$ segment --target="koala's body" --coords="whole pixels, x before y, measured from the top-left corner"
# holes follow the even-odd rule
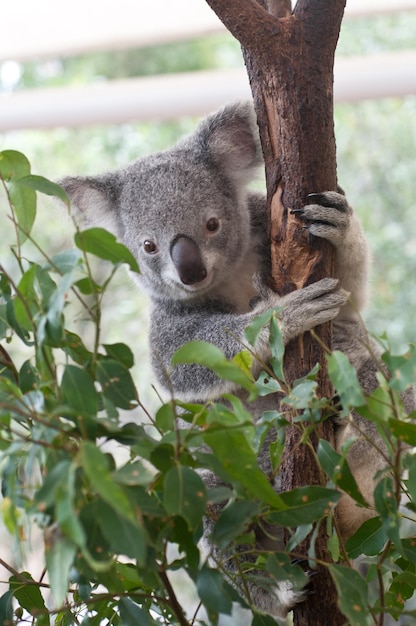
[[[176,397],[188,401],[217,400],[223,393],[236,391],[232,383],[221,381],[210,371],[197,365],[179,365],[172,369],[171,357],[177,349],[190,340],[204,340],[216,345],[230,358],[241,350],[246,326],[259,314],[281,306],[283,336],[285,343],[324,322],[334,319],[334,348],[343,350],[357,369],[359,378],[369,392],[376,386],[376,367],[369,355],[368,340],[358,315],[367,300],[368,249],[360,225],[343,195],[333,192],[313,195],[298,216],[315,236],[328,239],[336,247],[336,279],[325,279],[282,297],[268,289],[269,259],[265,197],[247,189],[262,160],[256,120],[251,104],[242,103],[228,106],[204,120],[193,134],[167,151],[143,158],[118,171],[95,177],[68,177],[61,182],[72,202],[88,224],[103,226],[114,232],[130,249],[138,261],[142,273],[138,281],[151,297],[150,344],[154,370],[161,385],[173,389]],[[373,475],[386,464],[365,438],[359,438],[348,453],[352,469],[368,502],[372,501]],[[281,585],[267,592],[253,585],[250,589],[251,599],[260,609],[282,618],[303,594],[292,592],[290,585]],[[341,529],[345,536],[354,532],[370,513],[364,508],[358,509],[345,495],[339,507]],[[339,446],[349,436],[357,434],[356,426],[383,449],[383,443],[372,425],[356,416],[338,428]],[[255,348],[264,363],[270,357],[268,332],[265,328]],[[263,398],[250,407],[256,419],[266,407]],[[271,467],[263,454],[258,463],[267,474]],[[277,530],[275,548],[280,545],[281,538]],[[216,478],[208,477],[213,485]]]

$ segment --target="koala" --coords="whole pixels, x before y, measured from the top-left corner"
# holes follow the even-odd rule
[[[127,245],[138,261],[141,271],[136,280],[151,298],[150,339],[152,365],[160,385],[184,401],[202,402],[216,400],[226,393],[240,393],[231,382],[219,380],[213,372],[196,364],[171,365],[171,359],[176,350],[189,340],[203,340],[216,345],[230,359],[243,349],[245,328],[260,314],[280,307],[284,344],[321,324],[333,320],[333,348],[342,350],[357,369],[360,380],[368,391],[375,389],[377,367],[368,350],[369,339],[359,317],[368,297],[368,248],[359,222],[343,194],[332,191],[309,195],[307,205],[294,212],[313,236],[329,240],[336,249],[335,278],[326,278],[281,297],[269,288],[270,263],[265,196],[249,190],[249,186],[263,161],[255,114],[251,102],[230,104],[202,121],[193,134],[166,151],[142,158],[119,170],[96,176],[68,177],[60,182],[85,224],[102,226],[111,231]],[[373,425],[355,414],[337,427],[338,447],[349,437],[364,433],[366,437],[358,437],[349,452],[349,462],[364,495],[371,504],[374,474],[385,465],[382,455],[377,455],[368,441],[374,441],[382,451],[385,447]],[[266,591],[253,583],[250,587],[251,601],[262,610],[281,619],[304,596],[285,583]],[[358,507],[345,495],[339,504],[341,530],[345,538],[354,532],[372,512]],[[260,360],[253,365],[253,375],[257,375],[270,357],[268,329],[264,328],[255,347]],[[266,408],[276,408],[276,397],[257,399],[250,409],[257,420]],[[271,467],[265,449],[259,457],[259,466],[271,476]],[[273,549],[282,549],[282,529],[275,529]],[[266,549],[267,540],[258,531],[258,546]],[[205,475],[208,486],[220,484],[219,479]],[[274,487],[279,490],[278,477]]]

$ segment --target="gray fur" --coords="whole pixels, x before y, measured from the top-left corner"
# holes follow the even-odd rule
[[[324,322],[334,319],[334,348],[342,349],[359,371],[359,376],[367,391],[375,388],[374,364],[369,357],[367,336],[362,326],[359,313],[367,299],[368,249],[359,222],[343,195],[333,192],[313,195],[298,216],[315,236],[330,240],[336,248],[336,279],[325,279],[282,297],[268,289],[269,261],[265,197],[248,191],[248,184],[254,177],[262,158],[255,117],[251,104],[241,103],[228,106],[204,120],[193,134],[170,149],[141,159],[118,171],[96,177],[69,177],[60,182],[86,223],[108,227],[128,246],[139,262],[142,274],[138,279],[139,285],[149,293],[152,306],[150,340],[153,367],[161,385],[168,388],[172,385],[176,396],[184,400],[201,401],[217,399],[225,392],[237,392],[233,384],[219,379],[211,372],[197,365],[170,366],[172,354],[185,342],[194,339],[210,341],[231,358],[242,349],[245,327],[260,313],[282,306],[283,335],[285,343]],[[349,458],[367,499],[371,503],[374,473],[386,463],[366,440],[361,438],[352,447]],[[281,618],[303,596],[286,585],[267,592],[253,584],[250,589],[253,601],[265,612]],[[346,537],[371,515],[371,510],[356,507],[345,498],[341,503],[341,527]],[[383,448],[374,426],[353,415],[352,420],[341,424],[338,435],[338,444],[357,432],[354,422]],[[264,330],[256,348],[262,362],[269,359],[268,331]],[[275,397],[259,399],[251,408],[256,420],[264,409],[275,406]],[[271,469],[263,451],[258,463],[266,473]],[[281,539],[278,529],[274,529],[274,549],[280,545]],[[206,480],[212,485],[218,480],[210,475]],[[259,532],[259,544],[266,545]]]

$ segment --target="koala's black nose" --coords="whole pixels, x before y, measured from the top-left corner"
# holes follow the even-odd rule
[[[178,236],[173,242],[171,246],[170,253],[171,257],[182,283],[186,285],[193,285],[204,280],[207,275],[207,271],[202,259],[198,245],[190,238],[186,236]]]

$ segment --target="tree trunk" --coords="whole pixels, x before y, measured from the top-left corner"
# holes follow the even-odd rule
[[[337,189],[336,162],[333,115],[333,69],[334,55],[346,0],[299,0],[292,14],[290,0],[207,0],[211,7],[242,46],[256,109],[265,161],[267,194],[270,211],[270,223],[273,287],[282,295],[333,274],[334,250],[327,242],[321,240],[309,241],[302,224],[289,212],[306,204],[308,193]],[[338,608],[335,587],[326,568],[321,568],[312,581],[313,591],[304,603],[294,609],[294,626],[336,626],[346,623]],[[323,348],[307,333],[286,348],[285,373],[289,383],[308,373],[317,362],[321,363],[318,394],[331,398],[332,391],[327,375]],[[287,454],[282,468],[283,489],[288,490],[303,485],[321,484],[321,474],[307,446],[299,445],[299,430],[291,426],[286,433]],[[318,560],[329,561],[324,526],[317,540],[316,553]],[[332,425],[328,420],[317,429],[314,439],[324,438],[332,442],[334,438]],[[324,345],[331,346],[331,324],[315,329]]]

